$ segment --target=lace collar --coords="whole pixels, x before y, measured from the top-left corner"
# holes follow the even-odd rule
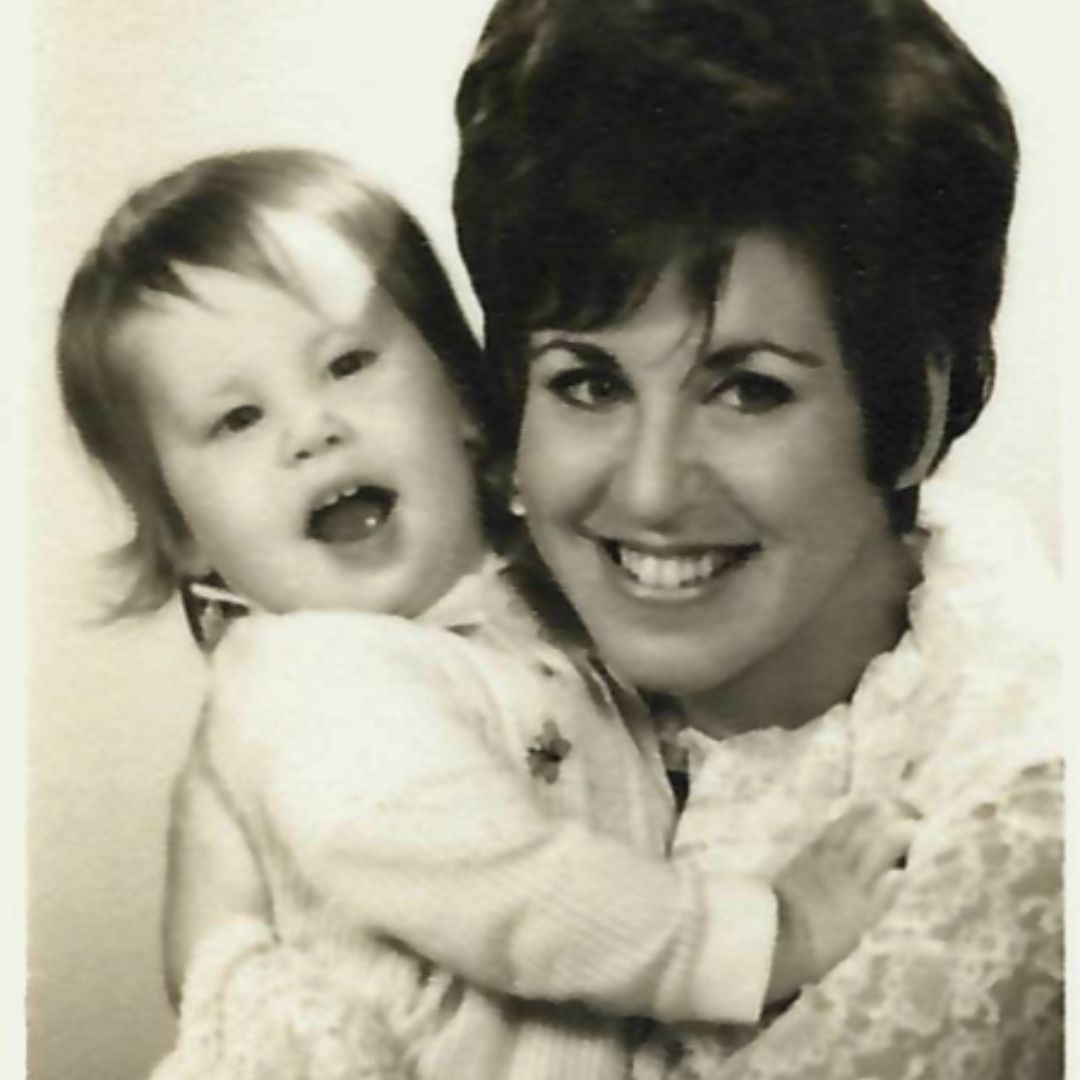
[[[852,696],[796,729],[769,727],[716,739],[685,728],[678,737],[687,750],[691,772],[697,772],[719,745],[784,758],[802,753],[811,743],[848,742],[849,786],[871,793],[912,777],[935,752],[977,770],[1014,772],[1028,764],[1054,757],[1060,744],[1051,708],[1035,708],[1028,699],[1042,694],[1052,701],[1055,672],[1053,578],[1023,517],[1003,499],[938,479],[924,486],[919,525],[912,542],[919,544],[922,576],[908,598],[908,627],[895,647],[871,660]],[[933,775],[926,784],[945,782]]]

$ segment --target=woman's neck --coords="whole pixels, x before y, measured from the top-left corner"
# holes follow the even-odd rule
[[[872,659],[894,648],[907,627],[907,600],[919,577],[918,560],[898,538],[853,572],[847,583],[777,648],[720,686],[679,699],[689,725],[714,738],[775,726],[794,730],[852,696]]]

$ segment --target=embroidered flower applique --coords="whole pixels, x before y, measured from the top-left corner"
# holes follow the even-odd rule
[[[531,775],[542,779],[549,784],[553,783],[558,779],[560,764],[569,754],[572,748],[571,742],[564,737],[553,720],[547,719],[543,724],[540,734],[536,737],[527,749],[527,758]]]

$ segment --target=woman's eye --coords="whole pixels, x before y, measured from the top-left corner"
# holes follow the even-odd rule
[[[557,374],[548,381],[549,390],[560,400],[575,407],[593,410],[602,409],[622,399],[628,393],[622,380],[605,372],[593,371],[585,369],[571,369]]]
[[[795,396],[792,388],[781,380],[757,372],[741,371],[722,381],[710,394],[710,400],[718,402],[746,414],[757,414],[766,413],[786,404]]]
[[[245,404],[230,409],[220,417],[213,427],[212,434],[217,435],[229,435],[239,433],[255,425],[262,419],[263,413],[262,409],[255,405]]]
[[[346,379],[367,367],[373,362],[377,354],[372,350],[359,348],[346,351],[335,357],[330,361],[329,370],[334,379]]]

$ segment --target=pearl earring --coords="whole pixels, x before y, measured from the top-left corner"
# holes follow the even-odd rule
[[[520,492],[516,475],[511,482],[511,490],[508,502],[508,508],[511,515],[518,518],[524,518],[526,514],[526,508]]]

